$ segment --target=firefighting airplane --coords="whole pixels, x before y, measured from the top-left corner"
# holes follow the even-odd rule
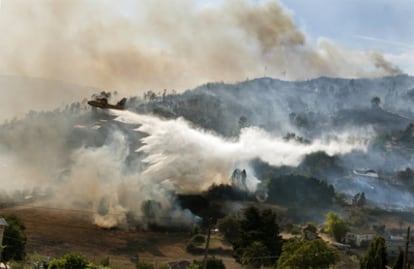
[[[109,104],[107,98],[97,98],[97,99],[89,101],[88,100],[88,104],[94,107],[96,107],[104,109],[111,109],[124,110],[125,108],[126,98],[122,98],[117,104],[113,105],[114,104]]]

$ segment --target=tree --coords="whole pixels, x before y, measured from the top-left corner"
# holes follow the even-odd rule
[[[394,263],[393,268],[394,269],[403,269],[404,261],[404,252],[401,248],[399,251],[399,254],[397,258]]]
[[[317,228],[313,223],[308,223],[302,230],[302,234],[304,239],[307,240],[313,240],[319,238]]]
[[[14,215],[10,215],[4,217],[4,218],[8,224],[5,229],[4,233],[3,244],[5,247],[2,253],[2,260],[6,262],[10,260],[23,260],[25,256],[25,248],[27,239],[25,233],[25,226],[23,222]]]
[[[299,239],[294,239],[290,241],[285,243],[284,243],[280,257],[277,262],[277,269],[297,269],[320,268],[329,268],[329,266],[335,264],[339,260],[339,256],[336,250],[328,246],[323,240],[319,239],[308,241],[303,241]]]
[[[219,231],[223,233],[224,237],[225,240],[231,243],[236,242],[240,237],[240,222],[237,218],[231,217],[227,217],[220,219],[218,222],[218,227]]]
[[[280,256],[282,240],[279,234],[279,227],[276,221],[276,215],[272,210],[268,209],[261,211],[255,207],[249,207],[244,210],[244,219],[240,221],[240,239],[233,243],[234,254],[238,262],[247,265],[246,262],[252,260],[245,258],[253,256],[248,253],[252,251],[256,252],[258,248],[262,251],[260,257],[267,256],[267,259],[262,259],[259,265],[255,263],[250,265],[256,268],[255,266],[270,266],[276,262],[278,256]]]
[[[357,193],[352,199],[352,205],[358,207],[362,207],[366,204],[366,200],[365,193],[363,192],[361,193]]]
[[[361,260],[360,263],[360,269],[385,269],[387,264],[387,252],[384,238],[380,236],[378,236],[374,238],[374,239],[371,243],[364,256]]]
[[[206,268],[209,269],[224,269],[226,268],[222,260],[214,257],[208,257],[206,263]],[[192,269],[202,269],[203,267],[203,261],[196,261],[196,260],[187,268]]]
[[[376,96],[371,99],[371,104],[373,108],[377,108],[379,107],[381,103],[381,99],[378,97]]]
[[[241,116],[239,119],[238,123],[239,127],[239,129],[243,129],[243,128],[247,127],[248,123],[247,117],[245,116]]]
[[[256,241],[244,249],[242,256],[240,259],[241,260],[241,264],[246,266],[248,268],[260,268],[262,264],[267,264],[266,260],[272,257],[272,253],[269,253],[269,251],[267,247],[261,242]]]
[[[70,253],[66,254],[62,257],[54,260],[49,264],[48,269],[87,269],[94,268],[95,266],[87,261],[82,255],[75,253]]]
[[[344,220],[341,219],[337,214],[333,212],[329,212],[326,216],[326,219],[327,225],[325,230],[338,242],[343,242],[345,238],[345,236],[348,231],[349,230],[347,225]]]

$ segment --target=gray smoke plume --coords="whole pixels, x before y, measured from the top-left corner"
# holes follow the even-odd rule
[[[245,0],[231,0],[201,8],[197,1],[180,0],[164,1],[159,0],[149,1],[67,0],[53,1],[3,0],[0,12],[0,30],[2,37],[0,44],[0,74],[36,77],[63,81],[102,88],[112,88],[130,94],[149,89],[157,91],[165,88],[182,90],[211,81],[237,81],[266,75],[290,80],[305,79],[321,76],[350,77],[366,77],[392,75],[400,72],[378,53],[347,50],[327,40],[320,40],[315,46],[295,24],[290,14],[276,1],[252,2]],[[59,92],[63,94],[45,94],[44,100],[37,98],[31,102],[51,103],[61,103],[68,94],[56,87],[46,89],[51,92]],[[75,91],[79,99],[85,96],[85,89],[66,89]],[[12,94],[13,89],[9,89],[8,100],[18,99]],[[0,101],[9,85],[4,85],[5,89],[2,93]],[[25,96],[29,93],[20,93],[19,97]],[[16,106],[22,109],[26,106]]]
[[[335,137],[328,140],[322,139],[306,146],[287,141],[254,127],[244,129],[238,139],[224,138],[213,133],[194,127],[184,119],[164,120],[154,116],[137,114],[127,111],[113,111],[121,122],[141,126],[137,129],[146,136],[139,135],[133,136],[128,134],[129,125],[118,124],[111,121],[99,129],[78,123],[79,114],[69,112],[58,112],[38,113],[21,121],[16,121],[2,126],[0,134],[0,156],[1,178],[4,183],[0,199],[14,197],[18,203],[25,200],[21,196],[17,197],[15,193],[22,193],[26,197],[40,198],[44,206],[90,211],[92,221],[102,227],[126,226],[129,215],[144,227],[151,223],[174,225],[189,225],[197,221],[197,217],[186,210],[181,209],[176,202],[176,193],[193,193],[205,190],[214,183],[231,183],[230,176],[235,167],[255,158],[259,158],[273,165],[297,165],[305,155],[322,149],[329,154],[347,153],[355,149],[364,149],[364,143],[349,143],[346,137]],[[254,192],[258,183],[256,178],[248,176],[244,185],[249,191]],[[133,139],[141,140],[142,144],[138,153],[133,152]],[[96,118],[96,122],[105,112],[88,115]],[[85,137],[96,139],[96,141],[84,141]]]

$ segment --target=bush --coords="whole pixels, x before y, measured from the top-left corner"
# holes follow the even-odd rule
[[[153,265],[142,261],[138,261],[136,264],[136,269],[154,269],[154,266]]]
[[[239,240],[240,236],[240,222],[237,218],[231,217],[227,217],[220,219],[218,222],[218,227],[219,231],[223,233],[224,237],[225,240],[231,243],[236,241]]]
[[[218,259],[214,257],[208,257],[206,263],[206,268],[209,269],[224,269],[226,268],[222,260]],[[190,265],[189,269],[202,269],[203,267],[203,261],[192,261],[194,262]]]
[[[198,244],[202,244],[206,242],[205,237],[204,235],[198,234],[194,236],[193,236],[191,240],[191,242]]]
[[[110,264],[110,260],[109,256],[108,256],[104,258],[100,261],[100,265],[106,267],[108,267]]]
[[[339,256],[337,251],[326,244],[323,240],[319,239],[308,241],[302,241],[297,239],[293,239],[283,244],[282,252],[277,262],[277,268],[283,269],[288,268],[329,268],[339,260]]]
[[[63,257],[54,260],[49,264],[48,269],[87,269],[96,268],[93,264],[88,262],[82,255],[75,253],[67,253],[69,254],[65,254]]]
[[[201,231],[201,229],[199,225],[195,224],[194,224],[192,228],[191,235],[196,235],[200,233]]]
[[[325,229],[327,233],[331,235],[338,242],[343,242],[345,238],[345,236],[348,231],[349,230],[347,225],[344,220],[341,219],[337,214],[333,212],[329,212],[326,216],[327,225]]]
[[[189,253],[196,255],[203,254],[204,250],[205,249],[197,247],[194,243],[190,242],[189,242],[186,247],[186,251]]]

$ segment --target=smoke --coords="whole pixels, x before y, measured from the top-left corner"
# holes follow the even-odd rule
[[[333,136],[329,139],[316,140],[312,143],[307,145],[286,141],[279,137],[275,137],[256,127],[245,128],[237,140],[232,140],[221,137],[210,132],[192,127],[190,123],[181,118],[170,120],[165,120],[149,115],[141,115],[128,111],[110,111],[117,116],[116,121],[131,124],[141,124],[136,130],[149,135],[141,140],[144,145],[137,150],[148,155],[144,161],[150,166],[142,173],[153,182],[162,183],[168,182],[178,192],[198,192],[204,190],[212,184],[229,184],[229,176],[237,164],[258,158],[272,165],[288,165],[295,166],[299,164],[304,156],[313,152],[324,151],[328,154],[344,154],[356,150],[363,150],[365,146],[363,141],[349,140],[350,135]],[[253,176],[246,179],[253,180],[257,183]],[[253,182],[245,182],[249,187]],[[255,190],[255,186],[248,189]]]
[[[331,135],[318,139],[309,144],[303,144],[293,141],[286,141],[280,137],[270,134],[259,128],[251,127],[243,129],[238,138],[225,138],[214,133],[194,127],[187,121],[181,118],[168,120],[149,115],[141,115],[128,111],[113,111],[109,112],[117,116],[116,120],[126,124],[110,121],[99,129],[89,128],[106,113],[93,113],[82,116],[72,112],[39,113],[20,121],[2,126],[0,134],[0,154],[1,176],[4,180],[3,190],[8,197],[19,191],[34,197],[38,192],[51,194],[43,201],[48,205],[60,208],[75,208],[91,212],[91,221],[102,227],[112,227],[127,224],[131,216],[144,227],[151,223],[171,225],[188,225],[197,221],[197,217],[179,207],[176,198],[176,193],[195,193],[205,190],[213,184],[231,184],[230,176],[235,168],[247,169],[246,187],[254,193],[258,183],[246,165],[250,160],[258,158],[272,165],[298,165],[304,156],[313,152],[324,151],[330,154],[345,154],[355,150],[365,150],[366,140],[357,140],[358,132]],[[89,123],[78,122],[80,118],[92,117]],[[129,132],[130,126],[138,126],[138,132]],[[75,126],[83,123],[84,128],[76,130]],[[134,151],[139,139],[141,144],[137,152]]]
[[[196,1],[182,0],[156,1],[62,0],[58,1],[44,0],[34,2],[26,0],[3,0],[0,12],[0,29],[2,36],[0,47],[0,74],[37,77],[118,90],[126,94],[149,89],[158,91],[166,88],[182,90],[210,81],[238,81],[265,75],[293,80],[324,76],[349,77],[365,77],[391,75],[401,72],[379,54],[366,51],[354,51],[341,48],[329,40],[321,40],[315,45],[295,24],[291,15],[276,1],[251,2],[246,0],[231,0],[203,7]],[[60,89],[52,88],[53,92]]]
[[[156,223],[162,225],[182,225],[187,226],[197,221],[197,217],[188,211],[180,209],[175,200],[174,187],[165,182],[151,180],[143,174],[139,156],[130,151],[130,138],[124,130],[115,126],[101,127],[108,132],[104,140],[96,145],[92,145],[83,139],[85,132],[93,132],[85,135],[92,136],[98,140],[104,131],[84,128],[80,129],[74,129],[77,118],[73,113],[56,113],[39,114],[23,121],[14,122],[2,127],[0,134],[0,165],[3,187],[0,196],[1,201],[23,203],[26,198],[38,200],[37,205],[56,208],[81,210],[90,213],[92,222],[102,227],[108,228],[128,224],[128,214],[144,228],[150,223]],[[146,203],[156,202],[157,208],[144,208]],[[71,140],[77,141],[81,146],[70,144]]]
[[[330,154],[339,154],[365,148],[364,142],[354,142],[349,140],[349,135],[337,136],[316,140],[312,144],[306,145],[286,141],[255,127],[243,129],[239,138],[225,138],[211,132],[194,127],[184,119],[164,120],[154,116],[137,114],[127,111],[111,111],[118,119],[126,125],[111,121],[97,130],[84,125],[83,129],[77,129],[79,117],[75,112],[39,113],[25,119],[2,126],[0,134],[0,162],[4,187],[0,198],[11,199],[21,203],[25,196],[43,200],[43,206],[84,210],[91,213],[91,221],[102,227],[110,227],[127,225],[130,219],[137,221],[145,228],[151,223],[186,226],[198,221],[198,217],[180,207],[176,201],[176,194],[197,193],[205,190],[213,184],[231,184],[230,176],[237,166],[247,169],[249,174],[245,183],[248,190],[254,192],[259,182],[251,173],[247,164],[252,159],[259,158],[273,165],[297,165],[307,153],[323,150]],[[127,132],[131,125],[138,126],[138,132]],[[141,141],[142,146],[135,152],[133,146],[139,144],[135,139]],[[103,113],[96,113],[93,120],[98,122]],[[88,141],[92,136],[96,141]]]

